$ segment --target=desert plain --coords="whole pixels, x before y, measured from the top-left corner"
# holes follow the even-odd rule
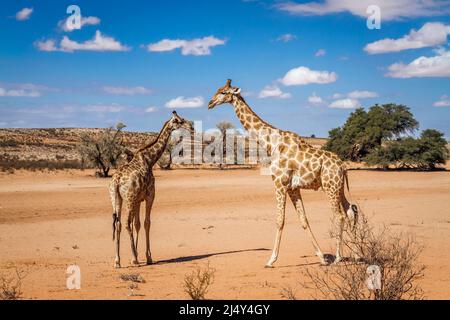
[[[206,297],[212,299],[283,299],[280,293],[283,288],[291,288],[299,299],[311,299],[314,293],[302,287],[305,268],[327,268],[319,264],[307,234],[300,226],[292,205],[287,203],[286,221],[279,258],[273,269],[263,268],[271,253],[275,232],[276,203],[271,178],[260,173],[259,169],[219,170],[155,170],[157,194],[152,213],[151,240],[152,253],[155,264],[145,265],[143,227],[140,234],[139,255],[142,266],[132,268],[129,263],[131,257],[128,233],[122,232],[122,269],[114,269],[114,247],[112,239],[112,211],[107,190],[109,179],[95,178],[92,170],[78,170],[31,172],[18,170],[14,174],[0,173],[0,273],[7,274],[18,268],[27,272],[22,284],[23,298],[28,299],[188,299],[182,285],[186,275],[208,264],[215,269],[215,279]],[[387,225],[394,231],[412,233],[424,247],[420,260],[426,266],[425,275],[420,281],[427,299],[450,299],[450,171],[422,172],[388,172],[372,170],[350,170],[349,175],[352,200],[357,202],[375,225]],[[330,238],[331,210],[322,191],[302,191],[307,215],[323,250],[327,253],[334,253],[335,241]],[[68,290],[66,268],[74,263],[81,269],[81,290]],[[146,281],[133,288],[120,278],[121,274],[138,274]]]

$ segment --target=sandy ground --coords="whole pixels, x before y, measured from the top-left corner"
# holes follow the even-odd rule
[[[130,255],[128,235],[125,230],[122,239],[122,269],[113,269],[114,251],[111,226],[111,207],[107,193],[108,180],[95,179],[89,171],[77,171],[53,173],[36,173],[18,172],[12,175],[0,174],[0,272],[9,274],[14,266],[29,272],[23,283],[24,299],[184,299],[183,282],[185,275],[207,264],[216,269],[215,280],[207,297],[214,299],[281,299],[280,292],[283,287],[292,287],[300,300],[311,297],[300,285],[304,268],[320,268],[307,235],[300,227],[291,204],[287,205],[287,220],[282,242],[280,257],[274,269],[265,269],[264,265],[269,257],[275,234],[275,199],[270,177],[260,175],[258,170],[176,170],[171,172],[156,171],[157,193],[152,215],[153,221],[151,233],[153,258],[159,263],[149,266],[129,267]],[[421,261],[427,266],[425,277],[421,282],[427,298],[450,299],[450,173],[350,171],[350,180],[353,199],[358,201],[365,213],[371,215],[374,223],[390,225],[394,230],[412,232],[425,246]],[[322,192],[304,191],[305,206],[313,229],[323,249],[330,253],[334,253],[334,243],[328,236],[331,212]],[[81,267],[82,290],[66,290],[66,267],[75,263]],[[138,290],[131,290],[128,283],[120,280],[119,275],[138,272],[146,281]],[[144,242],[140,241],[140,260],[144,261]],[[141,229],[141,241],[145,237]]]

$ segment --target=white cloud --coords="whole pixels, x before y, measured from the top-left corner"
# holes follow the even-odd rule
[[[361,107],[359,100],[360,99],[376,98],[378,95],[376,92],[364,90],[362,91],[356,90],[345,94],[337,93],[333,94],[332,99],[336,100],[329,104],[329,108],[352,109]]]
[[[433,106],[438,107],[446,107],[450,106],[450,100],[447,95],[443,95],[440,99],[440,100],[435,102],[433,105]]]
[[[297,36],[296,36],[292,34],[289,33],[281,35],[275,40],[278,41],[284,42],[286,43],[297,39]]]
[[[56,51],[64,52],[85,51],[97,51],[101,52],[110,51],[114,51],[118,52],[123,51],[128,51],[132,49],[123,45],[112,37],[104,36],[98,29],[93,39],[81,43],[74,41],[70,40],[67,36],[64,36],[59,45],[58,48],[54,40],[39,41],[35,42],[35,46],[41,51],[51,52]]]
[[[29,97],[34,98],[39,97],[42,95],[42,91],[47,91],[51,90],[51,89],[44,86],[40,86],[32,84],[21,84],[17,85],[14,85],[6,87],[0,87],[0,97]]]
[[[312,104],[317,106],[326,104],[326,101],[322,98],[321,97],[316,95],[316,93],[313,93],[312,95],[308,97],[308,102]]]
[[[168,39],[164,39],[156,43],[147,45],[147,50],[151,52],[167,52],[182,48],[181,49],[182,55],[192,55],[196,56],[211,55],[211,47],[220,45],[224,45],[226,41],[212,36],[207,37],[199,38],[191,40],[186,40],[178,39],[174,40]]]
[[[401,63],[395,63],[388,67],[389,72],[385,76],[396,78],[428,77],[450,77],[450,51],[446,51],[445,49],[436,50],[437,56],[428,57],[422,56],[414,60],[408,64]]]
[[[87,112],[104,113],[117,113],[122,111],[126,108],[124,106],[114,103],[112,104],[107,105],[101,104],[89,105],[82,107],[82,110]]]
[[[348,99],[349,98],[354,99],[375,98],[379,96],[378,95],[376,92],[368,91],[353,91],[347,94]]]
[[[322,49],[319,49],[315,54],[316,57],[325,56],[326,54],[326,50]]]
[[[336,81],[338,77],[335,72],[310,70],[308,67],[300,67],[289,70],[284,77],[280,81],[283,85],[287,86],[300,85],[305,85],[313,83],[318,84],[324,84],[331,83]]]
[[[368,54],[378,54],[390,52],[396,52],[409,49],[415,49],[440,45],[447,43],[447,37],[450,32],[450,26],[439,23],[426,23],[417,31],[413,29],[406,35],[398,39],[384,39],[366,45],[364,49]]]
[[[120,95],[145,95],[150,94],[153,92],[149,89],[141,86],[135,87],[121,87],[105,86],[102,88],[104,92],[111,94]]]
[[[361,105],[358,100],[354,99],[346,98],[347,99],[343,99],[337,100],[333,102],[329,105],[330,108],[347,109],[354,109],[360,107]]]
[[[33,8],[24,8],[17,12],[16,15],[16,20],[20,21],[24,21],[29,19],[34,11]]]
[[[101,23],[101,19],[97,17],[93,16],[88,16],[90,17],[82,17],[81,20],[81,28],[83,28],[85,26],[94,25],[98,25]],[[67,26],[67,22],[69,18],[65,19],[64,19],[58,22],[58,27],[62,30],[66,32],[70,32],[76,30]]]
[[[35,44],[39,51],[50,52],[56,51],[60,50],[56,47],[56,43],[54,40],[50,39],[49,40],[41,41],[36,41]]]
[[[157,111],[157,107],[151,106],[152,107],[148,107],[145,111],[147,113],[152,113]]]
[[[348,12],[352,14],[363,18],[367,18],[366,9],[371,5],[377,5],[381,8],[382,19],[386,21],[391,20],[406,19],[418,17],[441,15],[450,12],[450,5],[448,1],[432,0],[345,0],[326,0],[322,2],[316,2],[298,3],[289,1],[280,3],[276,6],[279,10],[298,15],[324,15]]]
[[[204,104],[204,98],[200,96],[188,98],[181,96],[167,102],[165,105],[168,108],[174,109],[179,108],[198,108],[203,106]]]
[[[259,94],[258,97],[261,98],[275,98],[286,99],[291,97],[291,94],[282,92],[280,88],[278,86],[274,85],[268,85],[270,86],[266,86]]]

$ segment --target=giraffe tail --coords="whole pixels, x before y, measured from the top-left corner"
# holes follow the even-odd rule
[[[344,171],[344,175],[345,183],[347,187],[347,191],[350,192],[349,182],[348,177],[348,172],[346,168]]]

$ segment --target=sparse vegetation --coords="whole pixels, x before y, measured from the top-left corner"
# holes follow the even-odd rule
[[[197,268],[194,272],[190,274],[185,276],[184,283],[184,290],[192,300],[204,300],[210,286],[213,284],[214,280],[215,269],[211,268],[209,264],[208,264],[205,269]]]
[[[144,278],[139,274],[135,273],[130,273],[132,274],[122,274],[120,275],[120,279],[124,281],[129,281],[135,283],[144,283],[146,282]]]
[[[283,299],[290,300],[297,300],[297,298],[295,292],[290,286],[282,288],[280,294]]]
[[[115,128],[108,128],[98,137],[94,137],[88,134],[81,134],[81,142],[78,147],[78,151],[84,161],[97,167],[98,169],[98,175],[102,177],[109,177],[109,172],[111,168],[116,166],[125,149],[122,142],[121,132],[125,127],[123,123],[118,123]]]
[[[21,169],[33,171],[41,170],[49,170],[72,169],[83,169],[84,167],[83,163],[78,160],[74,160],[60,159],[56,160],[34,159],[21,159],[16,155],[12,155],[4,154],[0,156],[0,171],[12,173],[16,170],[20,170]]]
[[[22,281],[27,275],[25,271],[21,271],[16,268],[14,270],[14,275],[8,275],[0,274],[0,300],[17,300],[21,298],[22,294]]]
[[[418,260],[422,248],[411,236],[403,234],[395,234],[386,227],[378,231],[371,227],[366,217],[361,215],[360,220],[354,232],[346,231],[344,242],[345,250],[355,259],[347,259],[336,265],[312,270],[308,269],[304,272],[308,281],[302,286],[314,290],[314,298],[320,299],[355,300],[410,300],[423,299],[423,292],[416,280],[423,277],[425,267]],[[370,290],[368,284],[370,273],[374,271],[380,272],[374,275],[380,282]]]

